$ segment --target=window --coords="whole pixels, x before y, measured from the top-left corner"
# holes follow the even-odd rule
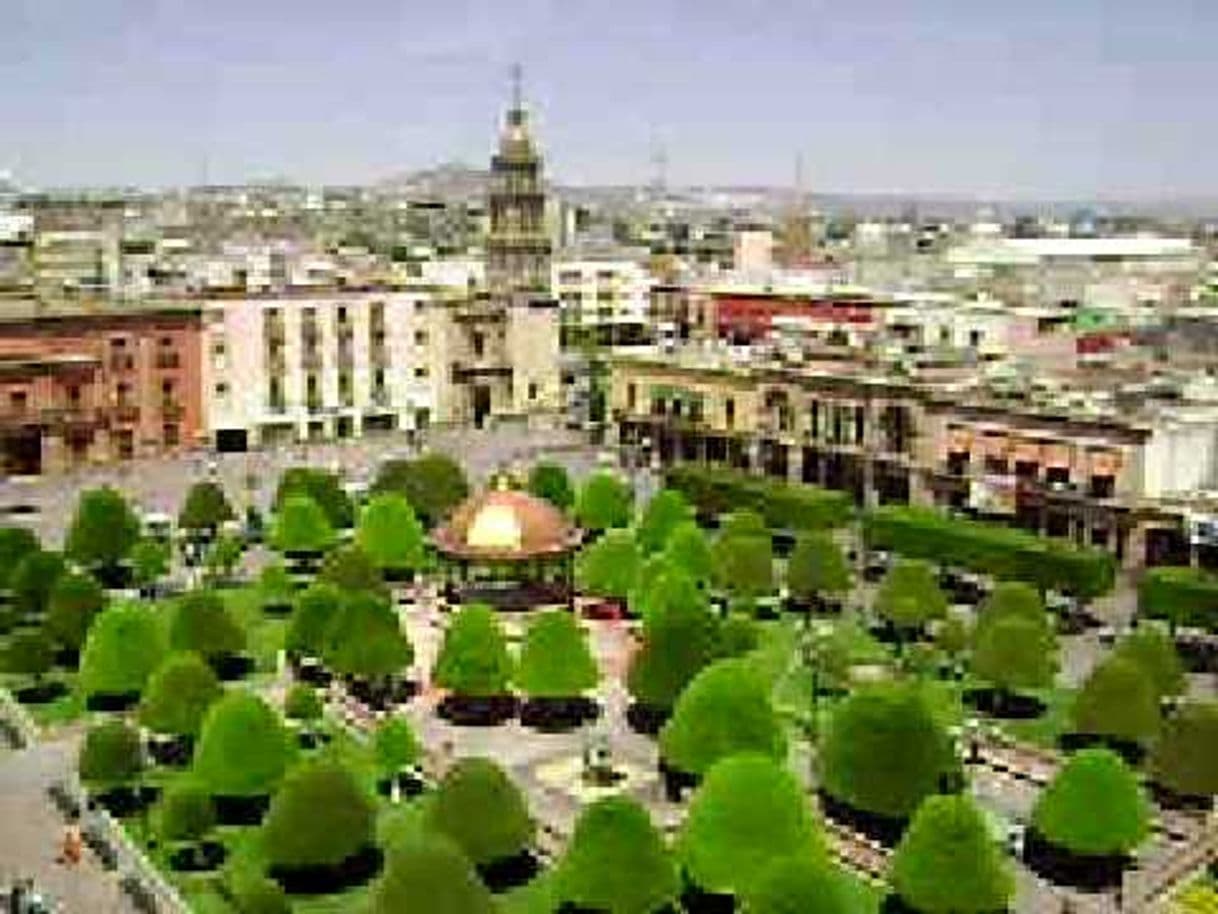
[[[414,377],[417,379],[425,379],[428,375],[428,370],[426,366],[419,366],[414,369]]]
[[[734,429],[736,411],[734,398],[728,397],[725,402],[725,421],[728,429]]]
[[[166,336],[162,336],[159,341],[159,345],[163,348],[168,348],[173,346],[173,338]]]
[[[163,442],[166,447],[175,447],[179,444],[180,434],[178,425],[174,423],[167,423],[163,425]]]
[[[538,394],[538,386],[536,382],[529,382],[528,387],[528,399],[531,401],[536,401]]]
[[[10,403],[11,409],[15,412],[22,412],[26,409],[28,401],[28,395],[26,391],[13,391],[10,395]]]
[[[337,322],[340,324],[346,324],[348,321],[348,310],[346,306],[339,306],[337,309]]]
[[[117,350],[126,348],[126,339],[122,337],[116,337],[111,339],[110,343],[112,348]]]
[[[223,399],[227,397],[228,393],[228,384],[225,382],[217,382],[214,387],[214,395],[216,399]]]
[[[627,386],[627,407],[628,411],[632,411],[635,409],[637,400],[637,392],[636,385],[631,381]]]
[[[117,405],[121,407],[130,405],[131,389],[131,385],[125,381],[117,385],[116,392],[116,397]]]
[[[217,337],[213,342],[212,348],[213,356],[217,358],[223,358],[226,353],[226,340],[222,337]]]
[[[377,367],[373,372],[373,377],[372,384],[375,389],[382,389],[385,385],[385,372],[383,368]]]
[[[472,343],[473,353],[476,358],[480,358],[484,355],[485,342],[483,332],[474,332],[472,335]]]
[[[414,334],[414,341],[416,345],[422,346],[427,344],[428,338],[427,330],[416,330]]]
[[[79,385],[70,385],[67,390],[67,394],[70,405],[74,407],[79,406],[81,401],[81,389]]]
[[[174,382],[170,379],[164,379],[161,384],[161,390],[163,398],[168,398],[172,396],[174,392]]]

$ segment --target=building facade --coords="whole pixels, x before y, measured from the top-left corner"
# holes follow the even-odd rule
[[[555,261],[553,268],[553,290],[560,303],[562,341],[564,345],[576,345],[584,342],[602,345],[638,343],[648,336],[648,320],[650,277],[644,266],[631,259],[581,258]]]

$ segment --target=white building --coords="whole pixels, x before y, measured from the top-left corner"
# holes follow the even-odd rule
[[[642,336],[647,325],[651,279],[645,266],[632,259],[607,259],[590,258],[557,260],[552,264],[552,287],[554,296],[559,300],[562,329],[567,339],[592,338],[608,343],[637,339]]]

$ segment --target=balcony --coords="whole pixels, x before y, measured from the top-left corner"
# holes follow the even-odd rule
[[[323,366],[323,357],[319,351],[303,353],[301,360],[301,366],[308,371],[320,371]]]
[[[138,406],[133,404],[119,404],[113,408],[112,413],[115,420],[120,423],[134,423],[139,421],[140,417],[140,410]]]
[[[173,352],[167,353],[158,353],[155,360],[155,368],[162,370],[172,370],[180,368],[180,359],[178,353]]]
[[[161,404],[160,410],[163,419],[167,421],[180,421],[184,415],[184,408],[181,404],[171,401],[166,401]]]

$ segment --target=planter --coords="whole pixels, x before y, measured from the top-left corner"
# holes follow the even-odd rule
[[[525,884],[532,880],[541,870],[541,863],[532,851],[526,849],[516,855],[476,867],[480,880],[494,893],[501,893]]]
[[[594,700],[584,697],[561,698],[553,697],[527,699],[522,705],[520,711],[520,718],[523,725],[543,732],[558,733],[576,729],[585,723],[596,719],[601,711]]]
[[[517,709],[517,699],[511,695],[487,696],[469,696],[449,695],[444,698],[437,707],[437,714],[442,718],[458,726],[497,726],[514,717]]]
[[[289,894],[302,895],[334,894],[370,882],[381,869],[383,858],[382,852],[376,847],[367,847],[338,864],[301,867],[270,866],[266,872]]]
[[[1131,858],[1126,855],[1079,855],[1056,846],[1033,829],[1029,829],[1025,835],[1023,850],[1023,861],[1036,874],[1057,885],[1064,885],[1092,892],[1099,892],[1121,886],[1123,870],[1130,864]]]

